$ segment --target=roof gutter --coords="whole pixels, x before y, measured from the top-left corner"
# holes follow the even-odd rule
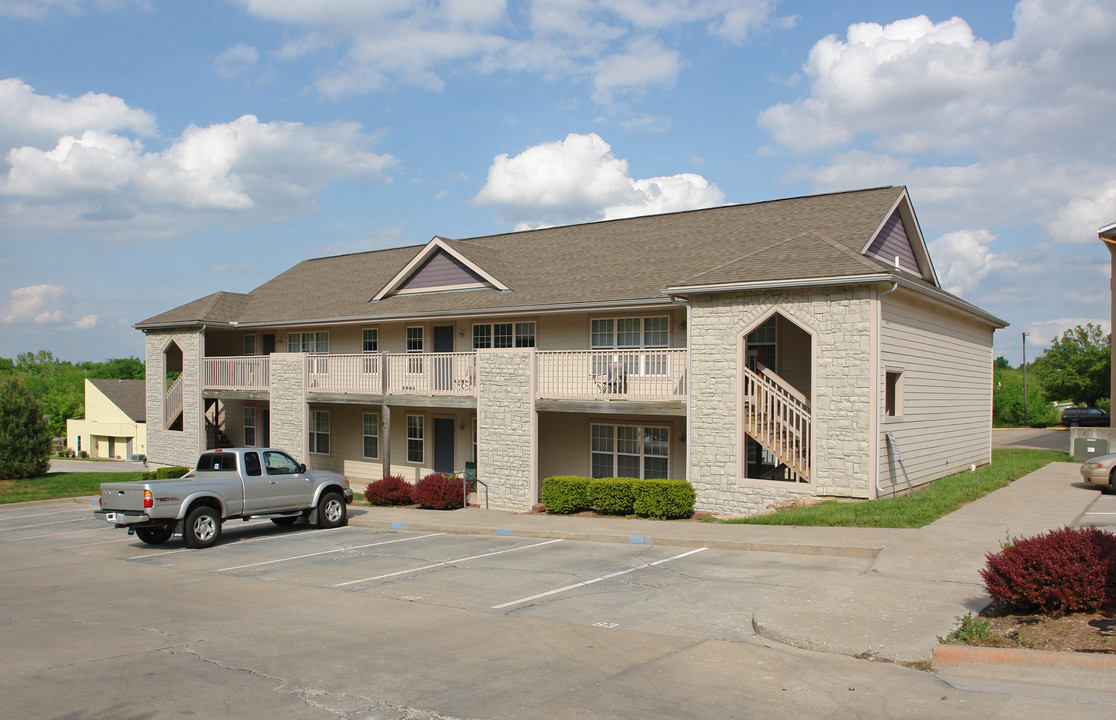
[[[240,329],[262,327],[295,327],[327,324],[336,325],[347,325],[397,321],[469,317],[474,318],[489,318],[549,314],[573,311],[597,310],[606,311],[671,307],[674,303],[666,297],[637,300],[628,300],[609,303],[568,303],[553,305],[524,306],[504,308],[467,309],[451,311],[435,311],[416,313],[403,313],[355,317],[332,317],[279,321],[229,321],[221,324]],[[197,320],[172,323],[135,325],[137,329],[151,328],[196,327],[206,321]]]
[[[774,281],[714,284],[673,287],[667,288],[664,292],[679,294],[734,292],[789,288],[888,283],[894,283],[905,288],[931,297],[938,301],[962,311],[980,318],[999,329],[1009,326],[1007,322],[969,303],[939,289],[926,286],[900,274],[884,273],[875,274],[809,279],[793,279]]]

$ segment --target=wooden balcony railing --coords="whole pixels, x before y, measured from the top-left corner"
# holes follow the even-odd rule
[[[382,356],[378,354],[361,354],[357,355],[312,355],[307,358],[307,388],[313,392],[356,393],[361,394],[381,394],[383,390],[382,367]]]
[[[686,384],[687,350],[683,349],[665,349],[574,351],[541,351],[536,354],[538,366],[538,396],[545,399],[658,401],[663,402],[678,402],[686,400]]]
[[[457,353],[418,353],[384,354],[387,371],[386,393],[392,395],[429,395],[474,397],[476,393],[476,354],[472,352]]]
[[[246,356],[242,357],[217,357],[203,358],[203,385],[205,389],[220,390],[267,390],[270,384],[269,367],[269,358],[265,356]]]

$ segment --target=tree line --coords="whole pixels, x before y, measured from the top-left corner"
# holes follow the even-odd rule
[[[66,432],[66,419],[84,415],[84,379],[145,379],[145,367],[143,361],[134,357],[106,360],[102,362],[85,362],[73,363],[56,359],[49,350],[20,353],[15,359],[0,358],[0,383],[16,382],[38,401],[42,413],[49,417],[49,431],[53,437],[63,437]]]
[[[1111,334],[1105,334],[1100,326],[1090,323],[1072,328],[1053,340],[1050,347],[1028,364],[1013,368],[1003,356],[995,359],[993,370],[993,420],[996,427],[1029,425],[1039,427],[1057,424],[1060,420],[1060,411],[1055,403],[1067,403],[1077,406],[1100,407],[1108,412],[1111,398]],[[1026,372],[1026,401],[1024,405],[1024,372]]]

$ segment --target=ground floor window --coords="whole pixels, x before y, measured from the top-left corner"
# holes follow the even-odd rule
[[[311,453],[328,455],[330,451],[330,413],[327,411],[313,411],[311,414],[311,427],[309,435],[309,448]]]
[[[379,456],[378,448],[379,434],[379,413],[363,413],[363,457],[367,459],[377,459]]]
[[[591,470],[593,478],[610,477],[631,477],[643,479],[664,478],[669,477],[669,428],[656,426],[615,425],[593,424],[591,428]]]
[[[413,463],[422,463],[424,459],[424,416],[420,415],[407,415],[407,461]]]
[[[244,424],[243,428],[244,438],[244,445],[249,448],[256,445],[256,407],[244,407]]]

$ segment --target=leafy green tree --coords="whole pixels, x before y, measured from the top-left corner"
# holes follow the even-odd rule
[[[1095,406],[1100,399],[1110,397],[1111,347],[1111,335],[1105,335],[1101,327],[1090,323],[1084,326],[1079,325],[1065,332],[1061,338],[1054,338],[1051,346],[1035,363],[1035,370],[1049,396],[1061,400],[1069,400],[1077,404]]]
[[[995,360],[993,366],[994,370],[1005,370],[1010,368],[1009,362],[1006,358],[1002,356],[998,356]]]
[[[1008,369],[994,371],[994,381],[993,422],[996,427],[1019,427],[1024,425],[1024,396],[1021,370]],[[1048,398],[1041,382],[1034,380],[1029,376],[1026,391],[1026,425],[1032,427],[1044,427],[1058,423],[1060,415]]]
[[[0,479],[19,479],[43,475],[48,471],[51,448],[51,434],[40,403],[23,384],[13,377],[0,381]]]

